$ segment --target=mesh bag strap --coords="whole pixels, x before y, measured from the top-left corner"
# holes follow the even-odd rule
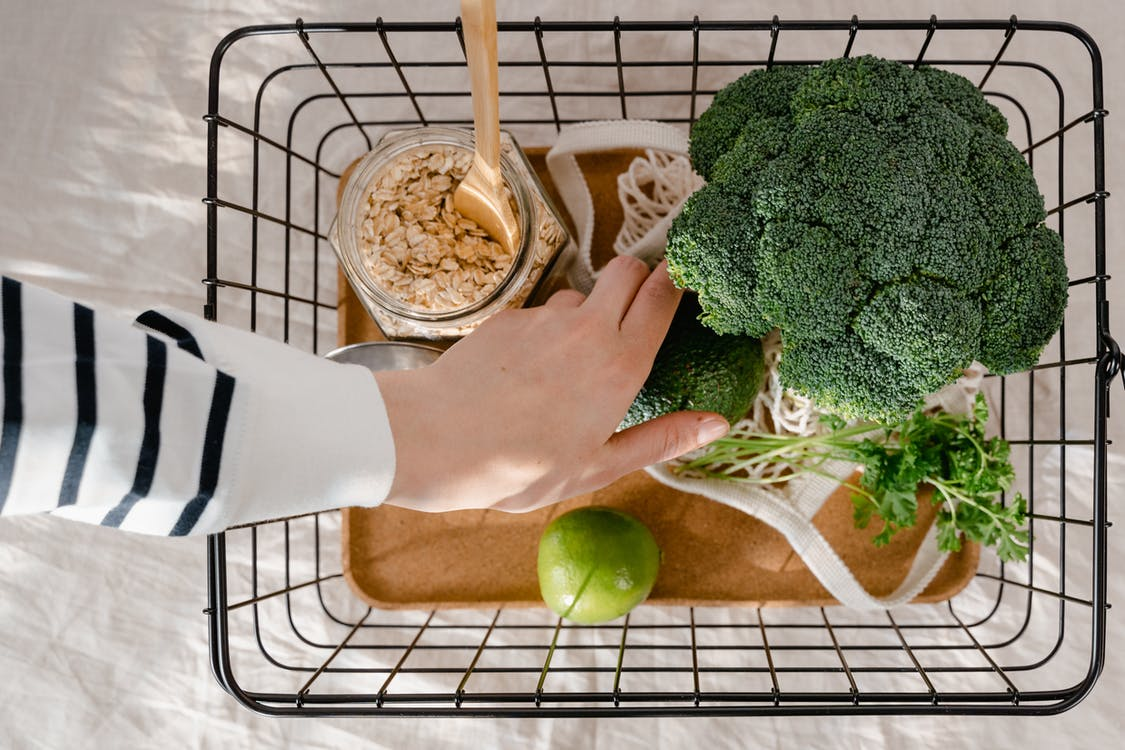
[[[575,224],[578,244],[578,256],[569,273],[571,287],[586,294],[592,289],[597,273],[592,264],[591,249],[595,215],[595,207],[585,179],[575,158],[576,154],[628,149],[648,149],[687,157],[688,142],[681,131],[669,124],[644,120],[613,120],[580,123],[563,129],[554,145],[546,155],[546,162],[554,183]],[[658,238],[660,251],[669,225],[678,211],[678,204],[673,206],[666,216],[649,229],[642,240],[629,249],[629,253],[643,256],[652,249],[652,238]],[[685,199],[698,185],[685,187]]]
[[[937,548],[936,524],[932,525],[921,542],[908,574],[896,589],[887,596],[875,597],[867,591],[812,522],[812,518],[823,503],[839,486],[835,481],[824,477],[806,475],[792,481],[803,483],[788,501],[753,487],[716,479],[680,477],[663,464],[648,467],[648,472],[659,481],[687,493],[698,494],[742,511],[757,518],[782,533],[807,567],[836,600],[845,606],[858,609],[887,609],[907,603],[920,594],[942,567],[948,555]],[[843,478],[854,469],[851,465],[840,464],[827,470]]]

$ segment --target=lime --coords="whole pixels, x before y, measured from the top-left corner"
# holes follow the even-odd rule
[[[648,528],[637,519],[625,513],[605,507],[583,507],[571,511],[557,518],[548,525],[540,540],[538,555],[538,572],[541,594],[547,605],[558,615],[579,624],[597,624],[621,617],[641,603],[650,593],[659,569],[661,552]]]

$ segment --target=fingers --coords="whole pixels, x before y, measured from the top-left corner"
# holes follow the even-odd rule
[[[702,446],[728,433],[730,426],[722,416],[711,412],[681,411],[665,415],[615,434],[606,445],[607,464],[604,468],[611,481],[631,471],[679,456]]]
[[[631,335],[644,350],[655,352],[665,337],[682,295],[682,290],[676,288],[668,275],[666,261],[662,261],[648,277],[637,292],[621,323],[621,329]]]
[[[526,513],[551,504],[571,495],[596,490],[635,470],[676,457],[701,447],[727,434],[730,428],[726,420],[716,413],[697,411],[681,411],[665,415],[615,434],[607,443],[600,460],[587,465],[585,474],[570,491],[561,495],[550,492],[521,493],[492,504],[491,509],[514,513]]]
[[[603,268],[595,285],[583,307],[598,315],[603,315],[618,324],[624,318],[635,296],[649,275],[648,267],[643,261],[631,256],[617,256]]]
[[[574,308],[580,306],[586,299],[585,295],[573,289],[563,289],[554,293],[544,304],[545,307],[558,308]]]

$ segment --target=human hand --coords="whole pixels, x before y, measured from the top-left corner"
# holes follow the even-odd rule
[[[723,416],[708,412],[674,412],[615,434],[615,430],[647,377],[680,299],[663,262],[650,274],[642,261],[624,255],[609,262],[588,298],[573,290],[558,291],[543,307],[501,311],[447,351],[435,364],[418,370],[377,372],[376,376],[387,410],[396,451],[396,471],[387,504],[434,512],[474,508],[526,512],[603,486],[631,471],[678,456],[724,435],[730,428]]]

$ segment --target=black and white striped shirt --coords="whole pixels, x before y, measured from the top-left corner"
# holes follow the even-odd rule
[[[336,364],[262,337],[171,310],[145,312],[132,322],[93,310],[36,287],[3,276],[0,286],[0,355],[3,365],[3,386],[0,392],[0,515],[42,512],[133,531],[167,535],[210,533],[233,525],[351,505],[378,505],[389,491],[394,469],[394,449],[385,409],[373,376],[364,367]]]

